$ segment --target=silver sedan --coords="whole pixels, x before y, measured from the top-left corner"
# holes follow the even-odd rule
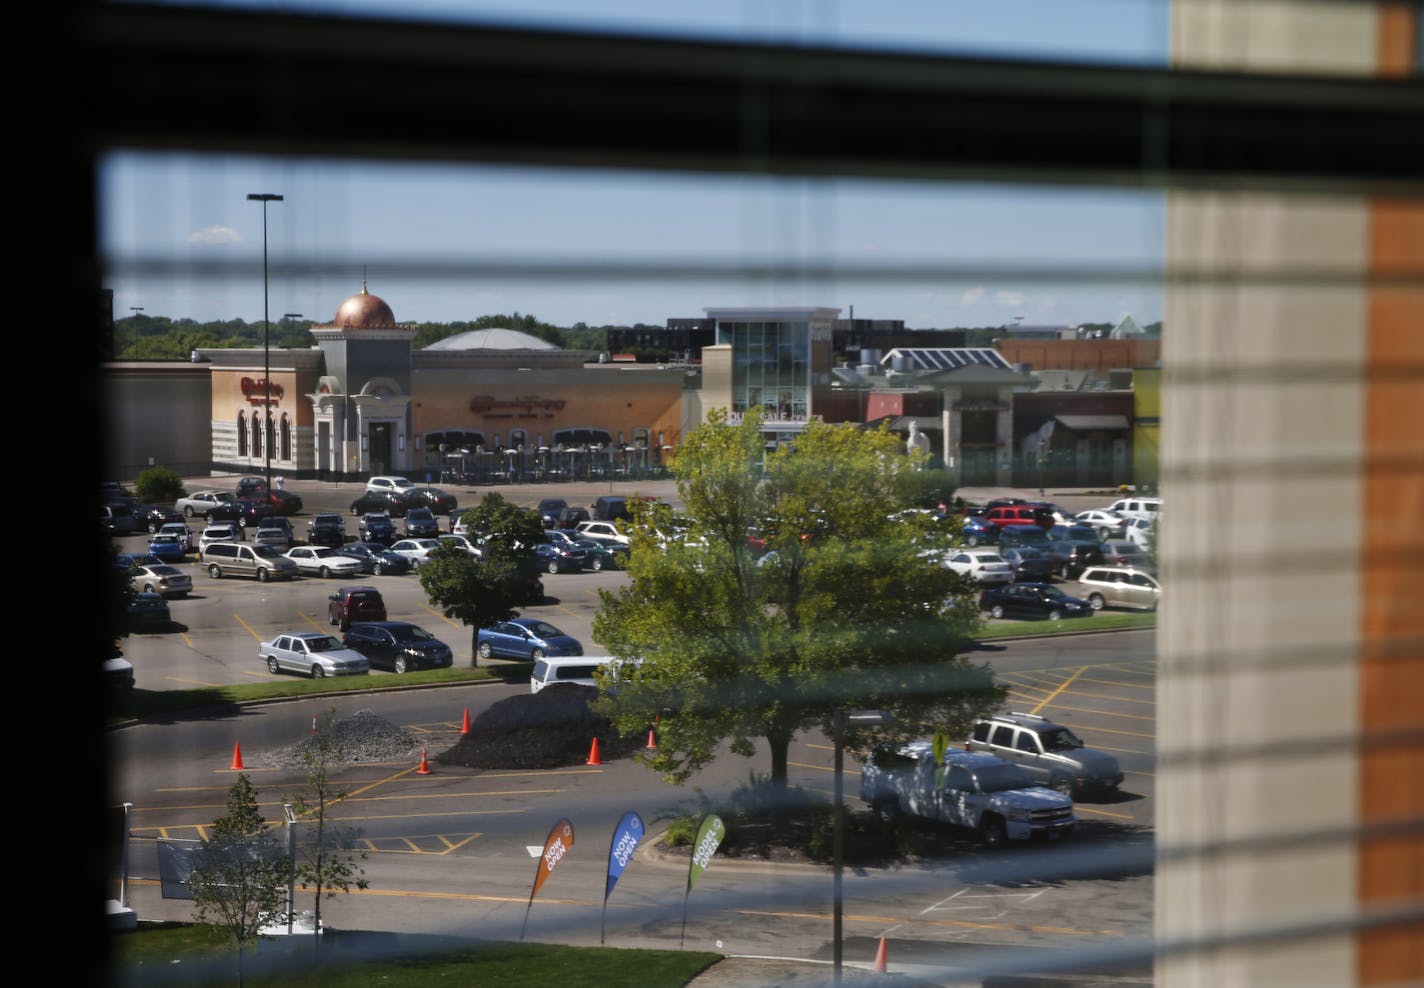
[[[364,655],[346,647],[334,636],[319,631],[279,635],[260,644],[260,658],[273,675],[283,671],[295,672],[315,679],[330,676],[367,674],[369,670],[368,661]]]

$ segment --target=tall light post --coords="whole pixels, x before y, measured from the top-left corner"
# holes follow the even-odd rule
[[[267,203],[285,200],[281,194],[254,193],[246,195],[247,201],[260,201],[263,205],[264,335],[264,382],[265,394],[262,427],[264,446],[265,468],[265,488],[269,509],[271,504],[271,485],[272,481],[271,460],[272,433],[271,422],[270,343],[269,336],[268,281]]]
[[[843,907],[842,876],[844,851],[843,794],[842,772],[843,766],[844,732],[846,725],[882,725],[894,722],[894,716],[889,712],[877,710],[846,711],[838,708],[834,720],[834,740],[833,881],[833,959],[834,985],[839,986],[842,982],[842,948]]]

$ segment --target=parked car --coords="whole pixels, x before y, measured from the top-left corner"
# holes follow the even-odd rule
[[[206,547],[216,542],[234,542],[243,541],[243,535],[241,529],[233,523],[226,522],[208,524],[200,535],[198,543],[198,551],[200,556]]]
[[[190,575],[166,563],[134,565],[129,571],[131,584],[136,591],[150,593],[157,593],[165,598],[186,596],[192,589],[192,579]]]
[[[293,492],[274,487],[269,493],[265,478],[258,476],[241,477],[234,490],[238,498],[259,502],[268,502],[274,512],[283,516],[289,516],[297,513],[304,507],[301,498]]]
[[[1073,516],[1073,521],[1078,524],[1083,524],[1092,526],[1096,529],[1099,539],[1104,541],[1122,536],[1125,531],[1126,518],[1114,511],[1103,509],[1092,509],[1080,512]]]
[[[1076,617],[1092,617],[1093,609],[1086,600],[1070,596],[1052,584],[1037,582],[1022,582],[987,588],[980,593],[979,607],[995,618],[1013,617],[1040,618],[1056,621]]]
[[[388,546],[398,539],[398,534],[390,516],[383,513],[369,513],[362,516],[358,528],[360,540],[364,542],[376,542]]]
[[[1094,541],[1059,540],[1052,543],[1047,551],[1054,563],[1056,572],[1065,579],[1076,579],[1086,566],[1103,562],[1101,543]]]
[[[415,538],[435,538],[440,532],[438,519],[431,509],[426,507],[410,507],[407,512],[404,519],[404,536]]]
[[[367,658],[370,668],[386,670],[399,674],[414,670],[450,667],[453,663],[453,652],[450,646],[414,623],[395,621],[353,622],[342,638],[347,647],[359,652]]]
[[[295,672],[316,679],[330,676],[357,675],[369,673],[368,659],[359,652],[346,646],[333,635],[317,632],[301,632],[290,634],[281,634],[259,644],[259,657],[270,673],[276,674],[285,671]]]
[[[1103,565],[1087,567],[1078,578],[1073,590],[1096,610],[1108,607],[1153,611],[1160,605],[1161,585],[1156,575],[1141,568]]]
[[[1069,525],[1062,525],[1056,524],[1049,529],[1047,534],[1051,541],[1074,541],[1100,543],[1101,541],[1094,526],[1076,523]]]
[[[1029,501],[1028,506],[1041,512],[1045,512],[1050,516],[1052,524],[1069,524],[1072,516],[1056,503],[1044,501]]]
[[[101,529],[115,535],[128,535],[140,529],[139,520],[135,517],[131,505],[116,503],[100,506],[100,519]]]
[[[456,496],[440,488],[425,486],[417,486],[404,493],[405,504],[409,507],[421,507],[430,509],[434,514],[449,514],[458,510],[458,500]]]
[[[997,583],[1011,583],[1014,578],[1013,570],[996,549],[953,549],[944,556],[944,565],[958,573],[968,576],[980,583],[988,584]]]
[[[1150,547],[1155,537],[1156,521],[1143,518],[1129,518],[1126,523],[1124,534],[1125,540],[1137,545],[1141,548],[1146,549]]]
[[[614,522],[595,520],[580,523],[575,530],[581,538],[587,538],[607,542],[615,542],[625,545],[629,545],[629,537],[618,529]]]
[[[1107,752],[1089,748],[1068,728],[1037,715],[1013,712],[994,716],[976,723],[964,746],[967,750],[989,754],[1017,765],[1039,784],[1047,786],[1071,798],[1090,793],[1111,794],[1119,788],[1124,776],[1116,757]]]
[[[219,520],[232,521],[240,527],[253,526],[276,512],[267,502],[247,499],[234,499],[214,506],[209,510],[206,517],[210,520]]]
[[[1000,547],[999,551],[1004,560],[1013,568],[1015,581],[1036,582],[1050,579],[1054,572],[1054,562],[1048,555],[1037,547],[1029,546],[1013,547]]]
[[[333,547],[340,547],[345,541],[345,522],[338,513],[318,513],[308,522],[307,541],[309,545]]]
[[[135,674],[133,664],[116,650],[110,657],[103,662],[103,674],[107,687],[114,692],[126,692],[134,688],[135,682]]]
[[[410,507],[404,492],[392,491],[373,491],[368,489],[351,503],[350,511],[353,516],[362,516],[373,513],[382,513],[390,517],[403,517]]]
[[[351,624],[358,621],[383,621],[387,619],[386,607],[380,592],[373,587],[363,586],[344,586],[328,597],[328,619],[331,624],[339,626],[343,632],[348,630]]]
[[[560,513],[569,506],[564,498],[546,498],[540,500],[535,509],[539,512],[544,528],[552,528],[558,525]]]
[[[148,545],[148,553],[170,563],[177,562],[183,562],[186,556],[186,550],[181,540],[175,535],[166,535],[156,534],[150,538]]]
[[[184,552],[192,552],[195,547],[193,542],[192,533],[187,524],[181,520],[167,523],[160,527],[156,534],[169,535],[177,538],[184,547]]]
[[[442,544],[435,538],[410,538],[396,541],[390,548],[391,552],[409,560],[413,568],[417,568],[423,564],[429,556],[431,552]]]
[[[158,630],[167,630],[171,624],[171,615],[166,599],[158,592],[142,591],[134,594],[127,608],[128,630],[136,632]]]
[[[1055,513],[1050,509],[1038,507],[1027,504],[1017,504],[991,507],[984,516],[987,521],[1003,528],[1014,525],[1037,525],[1046,529],[1056,523]]]
[[[345,578],[360,575],[362,568],[361,561],[351,556],[342,554],[341,550],[328,546],[309,545],[294,547],[285,554],[303,575],[312,575],[324,578],[336,576]]]
[[[545,541],[535,545],[534,550],[541,569],[553,575],[563,572],[578,572],[583,570],[587,562],[587,555],[584,550],[573,545],[551,541]]]
[[[992,523],[982,516],[966,516],[963,521],[961,538],[965,545],[973,547],[985,544],[994,544],[999,541],[1000,533],[1000,527]]]
[[[1016,547],[1031,546],[1047,550],[1051,542],[1048,531],[1040,526],[1021,524],[1010,524],[1002,527],[999,532],[998,543],[1000,547]]]
[[[556,523],[558,528],[569,530],[577,529],[580,523],[593,520],[587,508],[572,506],[560,510]]]
[[[178,499],[175,503],[175,510],[179,511],[187,518],[200,517],[207,518],[215,508],[234,502],[238,498],[230,491],[204,490]]]
[[[163,525],[175,522],[181,523],[185,520],[183,514],[171,506],[152,504],[144,504],[137,507],[134,511],[137,528],[145,530],[151,534],[156,534]]]
[[[403,494],[414,489],[416,485],[406,477],[400,476],[383,475],[371,477],[366,484],[366,490],[372,492],[393,492]]]
[[[597,573],[605,569],[625,569],[630,552],[629,546],[613,542],[601,542],[590,539],[576,539],[574,544],[585,552],[587,557],[586,568]]]
[[[1112,503],[1107,509],[1127,518],[1137,518],[1152,521],[1156,520],[1160,515],[1162,504],[1162,499],[1158,497],[1139,497],[1122,498]]]
[[[470,536],[463,534],[446,533],[437,537],[438,544],[452,546],[478,558],[482,556],[482,551],[476,543]]]
[[[496,656],[535,661],[549,655],[582,656],[583,648],[579,641],[542,619],[521,617],[480,629],[477,634],[477,652],[480,659],[487,659]]]
[[[251,540],[254,544],[262,544],[271,546],[279,551],[284,551],[292,547],[295,540],[293,529],[290,523],[285,517],[277,516],[270,516],[262,520],[253,533]]]
[[[384,544],[379,542],[355,542],[346,544],[334,551],[356,558],[361,564],[363,572],[378,576],[385,575],[402,575],[411,571],[415,564],[405,557],[394,552]]]
[[[271,546],[229,542],[216,542],[202,549],[200,559],[212,579],[219,579],[225,576],[245,576],[254,577],[260,582],[278,579],[289,579],[298,575],[298,569],[293,561],[284,556]]]

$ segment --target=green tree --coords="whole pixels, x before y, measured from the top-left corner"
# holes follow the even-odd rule
[[[537,578],[537,564],[532,547],[544,537],[539,512],[517,506],[496,493],[487,493],[477,506],[464,512],[461,519],[474,539],[481,540],[479,558],[457,548],[443,547],[434,551],[419,571],[420,581],[432,604],[440,608],[445,617],[460,621],[472,629],[472,665],[478,665],[478,629],[518,616],[518,606],[528,601],[528,588]]]
[[[201,843],[187,878],[197,921],[225,930],[233,939],[237,954],[238,985],[243,985],[243,953],[258,938],[261,929],[279,922],[285,917],[287,885],[291,864],[284,849],[264,821],[248,775],[241,773],[229,789],[226,814],[214,820],[211,836]]]
[[[294,873],[303,890],[314,889],[314,909],[315,931],[321,931],[321,905],[323,897],[332,898],[339,892],[349,892],[352,888],[367,889],[368,883],[358,862],[366,859],[366,853],[357,847],[360,830],[339,825],[330,819],[330,810],[347,795],[333,784],[329,771],[342,762],[334,731],[335,713],[333,708],[324,714],[315,736],[302,746],[301,760],[306,771],[305,787],[292,796],[291,802],[298,819]]]
[[[940,730],[961,736],[975,718],[1000,706],[1005,695],[987,666],[972,664],[957,654],[980,623],[973,583],[942,566],[942,554],[956,534],[956,522],[938,523],[927,513],[911,511],[926,456],[889,431],[812,422],[793,444],[767,456],[763,480],[761,418],[754,410],[734,426],[718,411],[688,436],[670,467],[693,527],[683,542],[667,543],[656,536],[659,508],[637,508],[631,528],[630,586],[603,594],[592,635],[615,656],[642,659],[622,672],[617,690],[596,703],[624,731],[644,730],[658,718],[658,748],[641,756],[673,782],[682,782],[712,760],[724,740],[736,754],[753,755],[758,737],[768,744],[771,786],[785,789],[789,745],[798,732],[814,728],[830,734],[837,710],[866,707],[889,711],[897,720],[879,739],[923,736]],[[754,525],[767,534],[770,553],[759,561],[747,546],[746,533]],[[847,748],[863,751],[872,740],[862,732],[847,732]]]
[[[162,503],[170,504],[186,494],[181,476],[170,468],[154,466],[146,468],[139,473],[134,485],[135,496],[142,502],[155,504]]]

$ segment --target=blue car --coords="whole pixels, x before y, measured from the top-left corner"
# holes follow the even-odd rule
[[[998,526],[979,516],[966,516],[963,521],[962,538],[965,545],[971,547],[987,544],[994,544],[998,542],[1000,530]]]
[[[497,623],[491,627],[479,629],[477,636],[477,653],[480,658],[487,659],[497,656],[522,660],[536,661],[546,656],[580,656],[584,654],[581,642],[540,618],[517,618],[510,621]]]
[[[173,535],[156,535],[150,540],[148,549],[149,554],[164,562],[171,563],[176,562],[180,563],[184,561],[186,549],[181,539]]]

